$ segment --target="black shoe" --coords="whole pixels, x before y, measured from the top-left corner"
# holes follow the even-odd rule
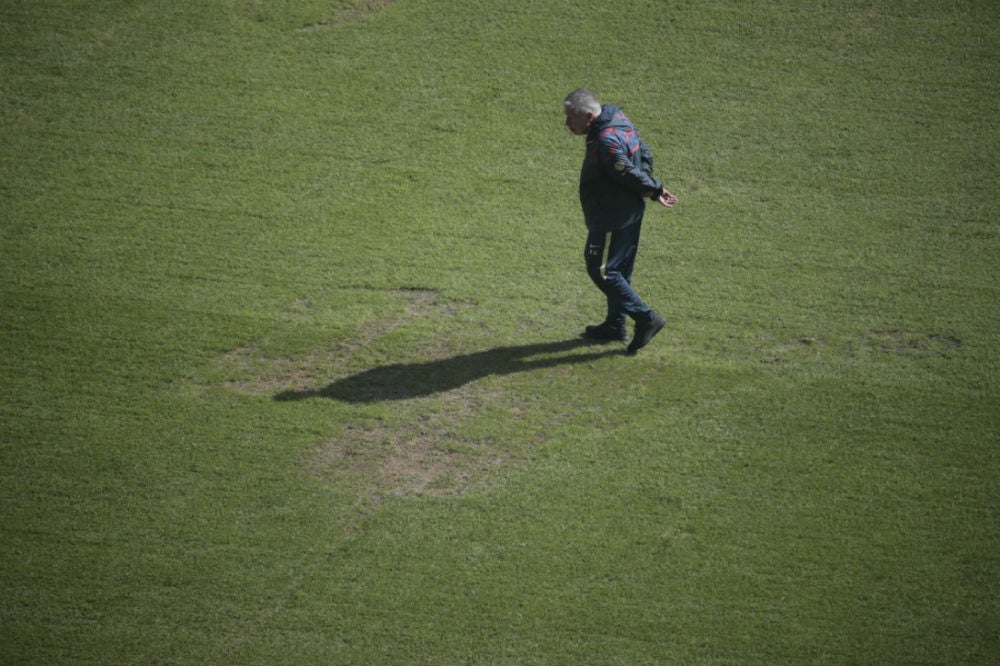
[[[586,326],[584,331],[581,335],[582,338],[595,341],[608,342],[614,341],[623,342],[628,341],[629,337],[626,328],[616,326],[605,322],[598,325]]]
[[[627,348],[626,354],[633,355],[650,342],[654,336],[662,330],[666,324],[666,319],[660,315],[654,312],[648,321],[636,323],[634,336],[632,341]]]

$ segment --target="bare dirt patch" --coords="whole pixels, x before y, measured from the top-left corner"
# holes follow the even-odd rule
[[[327,482],[348,486],[374,499],[392,496],[448,495],[461,494],[482,483],[494,472],[510,462],[510,454],[487,442],[473,440],[456,433],[464,420],[476,414],[479,398],[467,389],[459,389],[447,395],[438,407],[421,410],[419,415],[396,424],[347,424],[332,438],[321,443],[304,462],[304,469],[310,474]]]

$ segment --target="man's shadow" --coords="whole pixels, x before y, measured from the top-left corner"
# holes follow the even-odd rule
[[[437,360],[404,364],[398,363],[381,366],[345,377],[321,388],[282,391],[273,397],[277,401],[292,401],[313,398],[327,398],[350,403],[365,403],[409,399],[452,390],[480,378],[585,362],[613,354],[621,354],[621,349],[601,349],[565,355],[557,354],[585,347],[593,347],[595,343],[582,339],[572,339],[564,341],[498,348]]]

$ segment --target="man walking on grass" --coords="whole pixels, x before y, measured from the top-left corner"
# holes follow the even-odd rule
[[[580,175],[579,193],[588,232],[585,252],[586,272],[607,298],[607,315],[602,323],[584,328],[583,338],[601,341],[628,341],[627,316],[635,322],[634,336],[627,348],[627,354],[634,354],[648,343],[666,325],[666,319],[647,306],[631,287],[631,278],[638,247],[646,197],[671,208],[678,200],[652,176],[653,158],[648,147],[640,138],[636,129],[619,107],[608,104],[602,106],[594,92],[581,88],[570,93],[564,100],[566,125],[574,135],[586,136],[586,151]]]

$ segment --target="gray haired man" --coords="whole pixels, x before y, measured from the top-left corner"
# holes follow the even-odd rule
[[[647,198],[671,208],[678,200],[653,175],[653,160],[651,152],[621,108],[608,104],[602,105],[593,91],[582,88],[570,93],[563,101],[567,127],[574,135],[586,136],[586,150],[580,176],[579,193],[588,234],[585,251],[585,260],[588,274],[594,283],[606,296],[607,310],[605,320],[600,324],[586,327],[582,337],[600,341],[628,341],[627,317],[635,321],[635,331],[626,353],[634,354],[648,343],[666,325],[666,319],[645,304],[632,288],[631,281]]]

